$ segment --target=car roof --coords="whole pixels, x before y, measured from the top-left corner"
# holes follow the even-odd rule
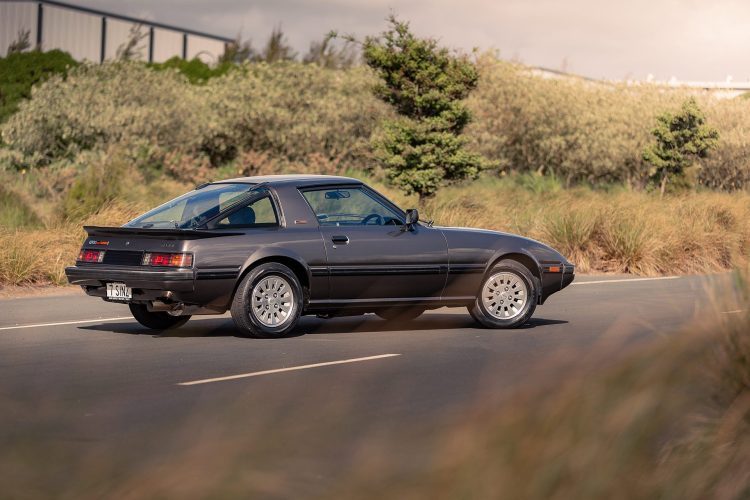
[[[213,182],[212,184],[231,183],[249,183],[253,184],[266,183],[270,185],[294,185],[298,187],[304,187],[321,185],[340,184],[363,184],[360,180],[353,178],[341,176],[302,174],[290,174],[286,175],[272,175],[241,177]]]

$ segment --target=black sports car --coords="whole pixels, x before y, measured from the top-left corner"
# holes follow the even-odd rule
[[[241,333],[255,337],[279,337],[291,333],[302,314],[326,316],[374,313],[387,320],[413,319],[429,308],[464,305],[481,325],[497,329],[521,326],[548,297],[573,282],[575,267],[556,251],[536,241],[509,234],[484,230],[442,227],[420,222],[417,210],[402,210],[359,180],[344,177],[291,175],[241,178],[205,184],[119,227],[84,227],[88,234],[74,267],[65,268],[69,283],[81,285],[87,294],[115,302],[127,302],[136,320],[148,328],[163,329],[181,326],[194,314],[221,314],[229,310]]]

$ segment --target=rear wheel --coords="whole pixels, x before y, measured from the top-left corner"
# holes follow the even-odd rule
[[[475,301],[468,309],[473,318],[482,325],[488,328],[516,328],[527,322],[534,313],[538,292],[536,282],[529,269],[514,260],[502,260],[489,271],[482,284],[480,292]]]
[[[156,330],[165,330],[177,328],[184,325],[190,319],[190,315],[180,316],[173,316],[165,312],[156,312],[148,311],[146,304],[130,303],[129,308],[134,318],[142,325],[148,328]]]
[[[250,271],[242,280],[235,293],[231,308],[232,318],[242,334],[249,337],[262,338],[272,338],[283,337],[290,334],[298,322],[303,306],[303,291],[298,279],[292,270],[280,263],[269,262],[258,266]]]
[[[385,320],[390,322],[405,321],[411,321],[423,314],[426,309],[418,307],[408,308],[410,307],[393,307],[391,308],[383,309],[376,311],[376,315]]]

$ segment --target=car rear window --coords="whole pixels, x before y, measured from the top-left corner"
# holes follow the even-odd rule
[[[250,191],[254,190],[255,185],[244,183],[225,183],[221,184],[211,184],[180,196],[140,216],[127,223],[125,227],[156,228],[187,228],[196,227],[216,216],[223,210],[247,196]]]

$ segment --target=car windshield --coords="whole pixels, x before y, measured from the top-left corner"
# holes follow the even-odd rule
[[[255,189],[257,185],[242,183],[226,183],[222,184],[211,184],[187,193],[168,202],[128,222],[124,227],[147,228],[166,228],[189,229],[198,227],[241,199]]]

